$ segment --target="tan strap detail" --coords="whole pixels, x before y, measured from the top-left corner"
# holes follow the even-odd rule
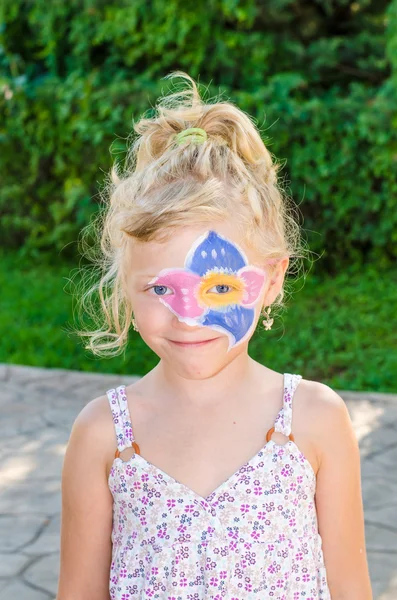
[[[269,442],[271,439],[272,434],[275,432],[275,427],[272,427],[272,428],[268,430],[266,437],[266,442]],[[290,440],[294,442],[295,440],[294,435],[291,433],[288,437]]]
[[[132,441],[132,446],[134,449],[135,453],[140,455],[140,448],[138,444],[134,441],[133,443]],[[118,448],[115,453],[115,458],[121,457],[120,456],[120,452]]]

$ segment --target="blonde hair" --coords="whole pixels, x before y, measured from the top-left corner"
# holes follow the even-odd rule
[[[86,311],[98,326],[95,330],[76,331],[78,335],[89,337],[89,344],[85,347],[98,356],[116,356],[125,348],[133,314],[132,307],[126,292],[124,269],[125,250],[128,240],[143,242],[154,240],[165,241],[177,228],[191,224],[206,223],[228,219],[232,214],[241,228],[246,243],[265,259],[290,256],[289,273],[299,259],[304,256],[299,224],[294,217],[296,206],[282,193],[277,181],[278,164],[274,161],[252,119],[229,101],[224,101],[218,97],[212,102],[204,102],[193,79],[184,72],[176,71],[166,78],[180,77],[188,83],[188,87],[161,97],[156,104],[154,116],[142,117],[133,127],[138,136],[129,147],[124,173],[120,173],[116,163],[111,170],[110,177],[101,195],[104,201],[104,207],[92,222],[96,244],[90,249],[87,244],[85,255],[101,270],[100,278],[81,297],[80,309]],[[177,144],[175,135],[190,127],[205,129],[208,138],[201,144],[189,143]],[[283,306],[285,282],[273,305]],[[97,311],[89,301],[97,293],[99,297],[101,310]],[[83,230],[83,238],[91,234],[90,225]]]

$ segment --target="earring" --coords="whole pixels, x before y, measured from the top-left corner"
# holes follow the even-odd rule
[[[263,309],[262,314],[267,317],[262,322],[264,326],[265,330],[270,330],[274,321],[274,319],[272,318],[270,318],[271,307],[270,306],[266,309],[264,306]]]
[[[132,315],[131,322],[133,326],[134,331],[139,331],[138,326],[137,328],[137,324],[134,317]]]

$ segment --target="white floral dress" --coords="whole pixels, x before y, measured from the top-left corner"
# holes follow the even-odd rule
[[[109,588],[111,600],[157,599],[166,600],[265,600],[331,600],[330,596],[315,505],[316,476],[310,464],[290,438],[285,445],[278,445],[272,439],[254,456],[207,497],[202,497],[136,453],[127,461],[115,457],[107,482],[114,499],[113,509],[112,552]],[[118,453],[133,445],[134,439],[124,385],[107,391],[117,436]],[[288,437],[291,433],[292,399],[302,376],[284,373],[284,404],[277,417],[274,428]]]

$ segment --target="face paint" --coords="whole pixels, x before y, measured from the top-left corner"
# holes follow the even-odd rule
[[[248,265],[248,261],[243,251],[234,243],[214,231],[210,231],[199,237],[188,253],[185,262],[184,268],[164,269],[151,281],[149,285],[164,286],[171,289],[173,293],[159,296],[159,301],[172,311],[180,321],[193,326],[205,326],[227,335],[229,340],[228,350],[249,337],[255,314],[255,306],[262,292],[267,274],[260,268]]]

